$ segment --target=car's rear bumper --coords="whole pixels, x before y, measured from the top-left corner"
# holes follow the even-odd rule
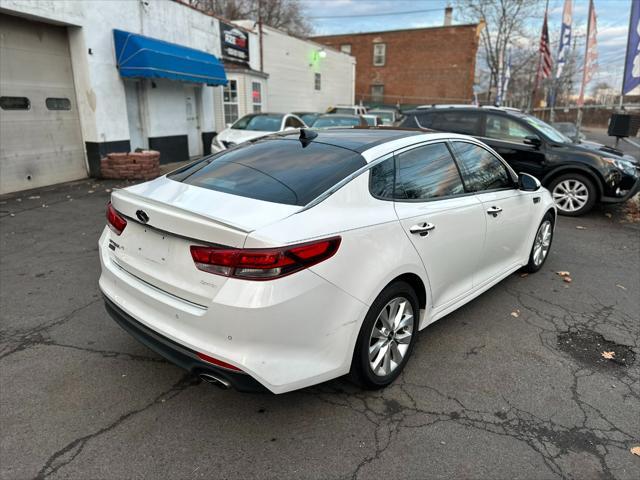
[[[159,334],[136,320],[125,312],[105,296],[105,307],[110,316],[126,331],[140,342],[174,364],[197,376],[208,374],[218,379],[222,385],[227,384],[239,391],[246,392],[265,392],[266,388],[249,375],[242,372],[238,372],[216,367],[200,359],[195,351],[189,349],[170,339]]]
[[[197,352],[235,366],[273,393],[282,393],[319,383],[348,373],[358,331],[368,309],[367,305],[308,269],[274,281],[258,282],[228,279],[211,290],[211,299],[201,304],[195,304],[160,289],[133,275],[117,264],[109,245],[110,230],[105,229],[99,244],[102,271],[99,283],[102,293],[118,310],[137,323],[127,325],[141,325],[160,338],[169,340],[171,348],[164,346],[158,352],[187,370],[195,371],[203,365],[194,362],[193,353]],[[238,381],[236,377],[228,379],[233,386]],[[155,341],[150,348],[159,348]]]

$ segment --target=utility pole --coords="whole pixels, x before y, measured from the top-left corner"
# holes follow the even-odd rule
[[[260,65],[260,71],[264,73],[263,48],[263,31],[262,8],[262,0],[258,0],[258,17],[259,39],[259,43]]]

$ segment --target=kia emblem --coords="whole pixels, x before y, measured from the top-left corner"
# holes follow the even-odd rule
[[[149,221],[149,217],[147,213],[145,211],[141,210],[137,210],[136,213],[137,218],[144,224],[145,224]]]

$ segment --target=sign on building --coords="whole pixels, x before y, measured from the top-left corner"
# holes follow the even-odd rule
[[[221,45],[222,57],[227,60],[249,64],[249,37],[247,33],[236,26],[222,22],[220,22],[221,40]]]

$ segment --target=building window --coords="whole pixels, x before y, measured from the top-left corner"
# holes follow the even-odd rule
[[[384,66],[386,59],[386,44],[382,43],[375,43],[373,46],[373,66]]]
[[[229,80],[223,91],[223,97],[225,124],[232,124],[238,119],[239,115],[237,80]]]
[[[261,89],[262,83],[255,81],[252,84],[252,94],[253,112],[258,113],[262,111],[262,94]]]
[[[351,54],[351,44],[341,44],[340,47],[340,51],[347,54]]]
[[[48,110],[71,110],[71,101],[67,98],[56,98],[48,97],[45,102]]]
[[[30,100],[26,97],[1,96],[0,99],[0,108],[4,110],[30,110]]]
[[[374,102],[383,102],[384,96],[384,85],[372,85],[371,88],[371,101]]]
[[[315,73],[315,90],[320,91],[321,89],[321,74],[319,73]]]

